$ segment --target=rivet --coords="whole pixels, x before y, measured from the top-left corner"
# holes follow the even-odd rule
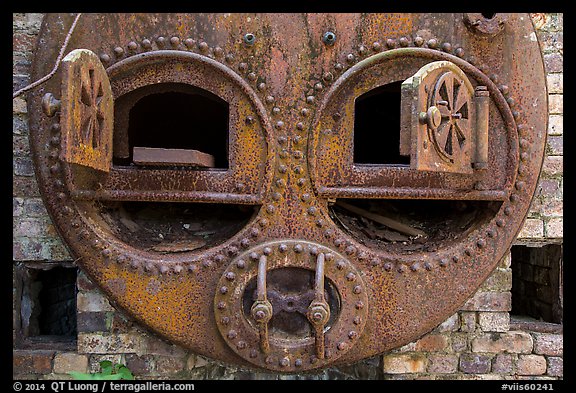
[[[328,238],[332,236],[334,232],[333,230],[329,228],[324,231],[324,236]]]
[[[379,258],[372,258],[370,262],[370,265],[374,267],[379,266],[381,262]]]
[[[348,334],[349,339],[354,339],[358,337],[358,333],[355,331],[350,331]]]
[[[405,266],[401,264],[398,268],[397,271],[400,273],[404,273],[406,271],[406,267]]]
[[[256,39],[255,35],[251,33],[248,33],[244,35],[243,39],[245,44],[250,46],[254,44]]]
[[[142,41],[142,46],[146,49],[150,49],[152,45],[151,46],[151,41],[149,39],[145,39],[143,40]]]
[[[225,278],[229,281],[234,281],[236,277],[235,273],[230,271],[225,274]]]
[[[236,264],[237,268],[242,269],[246,268],[245,267],[245,261],[241,259],[236,262]]]
[[[355,253],[356,252],[356,248],[353,246],[352,245],[348,246],[345,250],[346,254],[351,255]]]
[[[282,243],[283,244],[280,244],[278,248],[279,250],[279,251],[283,253],[287,251],[288,247],[286,244]]]
[[[152,263],[147,263],[144,268],[146,272],[152,272],[154,269],[154,264]]]
[[[124,49],[121,47],[116,47],[115,49],[114,47],[114,52],[117,57],[121,57],[124,53]]]
[[[249,254],[249,258],[254,261],[257,261],[258,260],[260,256],[257,252],[254,251]]]
[[[269,247],[265,247],[263,250],[263,254],[267,256],[268,256],[272,253],[272,249]]]
[[[280,188],[284,188],[286,185],[286,181],[284,179],[280,178],[275,181],[275,183],[276,187]]]
[[[269,203],[266,208],[266,212],[269,214],[273,214],[275,212],[275,208],[274,205],[270,205]]]
[[[428,271],[431,271],[432,270],[432,266],[430,262],[426,261],[424,264],[424,268]]]
[[[509,97],[506,99],[506,103],[507,102],[509,106],[513,106],[515,104],[515,100],[511,97]]]
[[[171,45],[175,47],[179,45],[180,41],[180,39],[178,37],[174,36],[170,38],[170,41]]]
[[[380,42],[374,42],[372,45],[372,49],[377,52],[381,50],[381,46]]]
[[[360,316],[356,316],[353,320],[353,323],[356,325],[360,325],[362,321],[362,318]],[[358,310],[358,303],[356,307]]]
[[[523,149],[525,149],[529,147],[529,143],[526,139],[522,138],[519,142],[519,146]]]
[[[249,354],[250,358],[256,358],[258,355],[258,351],[256,349],[252,349]]]
[[[362,287],[358,285],[356,285],[355,287],[354,285],[353,292],[355,294],[361,294],[362,292]]]
[[[336,65],[335,63],[334,69],[338,71],[342,71],[344,67],[343,66],[341,63],[337,63]]]
[[[310,359],[310,363],[313,364],[317,363],[318,359],[316,356],[311,356]]]
[[[235,182],[235,189],[238,191],[242,191],[244,189],[245,185],[245,184],[241,182],[237,182],[236,184]]]
[[[486,243],[487,242],[483,239],[479,239],[476,244],[477,244],[477,247],[481,249],[485,247]]]
[[[275,100],[273,96],[269,95],[265,97],[265,99],[268,104],[272,104]]]
[[[266,227],[268,224],[268,220],[265,218],[263,218],[259,220],[259,223],[260,227]]]
[[[57,187],[63,187],[64,184],[63,183],[60,179],[56,179],[54,182]]]
[[[283,174],[287,172],[287,166],[283,164],[278,166],[278,171]]]
[[[336,247],[340,247],[344,242],[344,240],[340,238],[338,238],[334,240],[334,244]]]
[[[419,266],[420,267],[418,263],[413,263],[410,267],[411,271],[415,272],[419,270]]]
[[[496,234],[495,230],[491,228],[487,232],[487,236],[490,238],[494,238]]]
[[[464,54],[464,49],[460,47],[456,49],[455,52],[454,52],[457,57],[462,58]]]
[[[276,126],[277,129],[279,129],[283,128],[284,124],[283,121],[278,121],[275,126]],[[285,139],[287,138],[283,137],[284,138],[284,142],[287,140]]]
[[[104,63],[109,63],[111,60],[110,56],[107,54],[101,54],[100,56],[100,60]]]
[[[296,159],[302,159],[303,157],[303,153],[304,152],[297,150],[293,152],[293,157]]]
[[[297,253],[301,253],[303,250],[303,246],[300,244],[296,244],[294,247],[294,251]]]
[[[107,249],[103,249],[101,252],[102,256],[107,257],[109,257],[111,254],[111,250]]]
[[[61,140],[59,135],[57,135],[50,138],[50,144],[56,146],[60,145],[60,140]]]
[[[219,264],[223,262],[225,260],[225,256],[221,254],[219,254],[214,257],[215,262],[219,263]]]
[[[508,216],[511,215],[512,211],[512,208],[508,206],[504,209],[504,214]]]
[[[339,344],[338,342],[337,349],[340,350],[346,350],[348,348],[348,344],[345,342],[340,342]]]
[[[58,163],[55,164],[50,167],[50,172],[54,173],[53,174],[57,173],[60,169],[60,167]]]
[[[307,96],[306,98],[306,102],[309,104],[313,104],[315,100],[315,97],[310,95],[311,96]]]
[[[227,316],[225,316],[221,318],[221,323],[224,325],[228,325],[230,322],[230,318]]]
[[[297,135],[292,139],[293,143],[293,144],[298,145],[302,141],[302,137],[298,135]]]
[[[243,238],[240,243],[241,247],[246,248],[248,248],[249,247],[251,243],[249,239],[245,238]]]
[[[202,262],[202,266],[205,268],[210,268],[212,265],[212,261],[208,259],[207,259]]]
[[[359,310],[364,308],[364,303],[362,301],[358,301],[355,305],[355,308]]]
[[[54,159],[58,158],[59,154],[59,151],[56,149],[50,151],[49,156],[50,158]]]
[[[302,359],[298,358],[297,358],[294,363],[295,366],[297,367],[301,367],[302,365]]]
[[[238,350],[239,349],[245,349],[247,345],[245,341],[239,341],[236,346]]]
[[[391,49],[393,49],[396,45],[396,41],[393,39],[390,38],[386,40],[386,46]]]
[[[447,42],[442,44],[442,50],[445,52],[449,52],[447,53],[451,52],[452,48],[452,45],[449,43]]]
[[[521,190],[525,188],[525,184],[526,185],[524,181],[520,181],[516,182],[516,186],[515,184],[517,190]]]
[[[319,252],[317,247],[314,246],[309,248],[309,253],[314,256],[318,255],[318,251]]]
[[[500,218],[496,220],[496,225],[499,227],[504,227],[505,225],[505,221],[502,219]]]
[[[519,196],[516,194],[511,194],[510,197],[510,201],[515,203],[516,202],[519,200]]]
[[[516,111],[518,110],[513,110],[512,113],[513,118],[517,121],[519,120],[520,116],[520,112]]]
[[[221,57],[223,54],[223,49],[220,47],[215,47],[214,50],[214,55],[217,57]]]
[[[278,192],[274,192],[272,195],[272,199],[275,201],[279,201],[282,197],[282,195]]]
[[[289,359],[287,357],[283,357],[285,358],[280,359],[279,363],[281,367],[287,367],[290,363]]]
[[[200,42],[198,46],[200,50],[200,51],[205,52],[207,51],[209,47],[207,43],[205,42]]]
[[[66,194],[62,192],[61,192],[57,194],[57,198],[61,200],[67,199],[66,198]]]
[[[262,83],[259,83],[257,87],[258,89],[258,90],[262,91],[266,89],[266,84],[264,82],[260,82]]]
[[[139,262],[136,260],[131,260],[130,263],[130,267],[133,269],[137,269],[139,266]]]
[[[325,72],[323,76],[323,80],[326,82],[331,82],[334,78],[333,74],[330,72]]]
[[[391,271],[392,267],[392,264],[390,262],[386,262],[384,265],[384,270],[387,271]]]
[[[472,256],[472,252],[471,250],[467,248],[468,249],[465,249],[464,253],[466,254],[464,255],[471,256]]]
[[[232,54],[227,54],[225,57],[225,61],[228,63],[232,63],[234,60],[234,55]]]
[[[55,123],[51,125],[50,131],[55,134],[60,132],[61,128],[61,127],[60,123]]]
[[[169,273],[170,271],[169,267],[165,265],[160,265],[159,269],[160,273],[160,274],[164,275]]]
[[[157,44],[159,44],[159,46],[163,46],[165,43],[165,38],[161,36],[156,39]]]
[[[417,35],[414,39],[414,44],[419,47],[423,45],[424,43],[424,39],[422,37],[418,36]]]
[[[254,117],[250,116],[247,116],[245,120],[246,122],[246,124],[253,124],[255,121]]]
[[[303,187],[306,183],[306,178],[299,178],[297,182],[297,184],[299,187]]]
[[[522,152],[520,155],[520,159],[523,161],[527,161],[529,157],[529,156],[527,152]]]
[[[341,260],[340,260],[336,263],[336,267],[338,270],[342,270],[345,266],[345,262]]]
[[[238,67],[239,71],[244,72],[246,71],[248,66],[247,65],[247,64],[243,62],[238,65]]]
[[[443,267],[447,266],[448,262],[449,261],[445,258],[442,258],[439,263],[440,266]]]
[[[437,48],[438,44],[438,43],[437,39],[433,38],[429,40],[428,39],[427,45],[428,47],[433,49]]]
[[[349,62],[353,62],[355,59],[354,55],[353,54],[349,54],[346,56],[346,60]]]
[[[346,279],[349,281],[354,281],[356,279],[356,275],[352,272],[350,272],[346,275]]]
[[[455,255],[455,256],[452,257],[452,259],[454,263],[458,263],[459,261],[459,257]]]
[[[303,130],[304,126],[302,122],[298,122],[296,125],[296,128],[299,130]]]
[[[307,117],[309,113],[309,110],[307,108],[303,108],[301,111],[301,115],[304,117]]]
[[[237,332],[234,330],[230,330],[227,335],[227,336],[229,339],[233,339],[237,337]]]
[[[254,72],[250,72],[249,74],[248,72],[247,78],[252,81],[256,80],[257,77],[255,73]]]
[[[499,89],[503,95],[508,95],[509,93],[509,87],[506,85],[503,85],[499,86]]]
[[[220,289],[220,293],[222,294],[226,294],[228,292],[228,288],[226,286],[222,286]]]
[[[315,90],[318,91],[322,90],[323,89],[323,85],[320,83],[316,83],[314,87]]]
[[[316,207],[312,206],[308,208],[307,211],[308,214],[313,216],[316,215],[317,211]]]

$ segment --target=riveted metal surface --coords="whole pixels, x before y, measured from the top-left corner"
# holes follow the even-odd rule
[[[487,36],[464,14],[82,14],[67,49],[86,49],[96,54],[106,69],[114,98],[115,112],[113,151],[117,158],[125,156],[126,140],[122,137],[128,110],[144,95],[159,94],[173,89],[203,89],[229,104],[228,169],[140,168],[112,163],[108,173],[62,161],[62,117],[57,100],[61,100],[62,70],[28,95],[31,149],[41,192],[55,224],[79,264],[118,306],[158,334],[199,354],[245,367],[290,372],[352,362],[393,349],[422,336],[455,312],[491,273],[520,230],[536,186],[545,147],[547,111],[543,61],[528,14],[493,15],[503,29]],[[355,98],[382,86],[406,80],[427,64],[438,61],[451,62],[476,86],[485,86],[489,102],[483,117],[489,126],[487,138],[472,156],[486,154],[485,165],[466,173],[422,171],[406,165],[361,165],[353,162]],[[305,357],[316,351],[311,337],[279,339],[270,331],[270,359],[258,352],[257,332],[239,303],[256,270],[250,254],[269,254],[270,267],[316,270],[308,247],[339,257],[325,263],[325,275],[341,302],[325,335],[327,356],[312,363]],[[441,215],[436,221],[426,219],[415,226],[429,237],[378,243],[354,231],[336,200],[351,198],[353,203],[383,203]],[[43,22],[33,65],[33,80],[50,72],[74,14],[49,14]],[[179,237],[169,245],[139,234],[138,227],[161,228],[167,222],[178,224]],[[269,294],[276,307],[288,307],[287,295]],[[221,302],[235,328],[232,333],[222,325]],[[454,223],[463,217],[470,220],[448,228],[448,235],[437,229],[442,222]],[[402,134],[386,127],[390,120],[383,115],[374,129]],[[200,226],[212,216],[219,217],[208,231]],[[293,299],[305,303],[310,299],[304,290]],[[360,328],[351,333],[357,313],[361,313]],[[353,299],[365,296],[360,310],[355,309]],[[236,213],[239,217],[232,225],[224,224]],[[208,233],[218,232],[220,237],[212,242]],[[173,226],[161,236],[175,235]],[[359,280],[359,289],[348,279]],[[302,256],[294,248],[300,243]],[[50,115],[42,110],[43,100]]]

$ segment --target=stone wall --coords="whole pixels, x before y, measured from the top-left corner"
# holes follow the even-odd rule
[[[285,376],[237,369],[197,355],[164,341],[132,321],[115,308],[83,273],[79,272],[77,282],[77,341],[49,347],[38,345],[23,345],[19,339],[22,315],[22,269],[70,263],[71,258],[50,220],[39,194],[32,165],[28,143],[28,123],[25,94],[13,100],[13,326],[14,348],[13,353],[14,379],[70,379],[69,371],[97,372],[101,360],[110,360],[127,365],[138,379],[563,379],[563,325],[511,319],[513,274],[510,253],[506,256],[476,294],[456,313],[425,336],[391,352],[350,365],[308,374]],[[542,48],[547,75],[549,99],[549,118],[547,152],[535,198],[524,226],[515,245],[537,247],[547,244],[561,244],[563,239],[563,14],[532,14]],[[13,89],[17,90],[30,82],[29,76],[33,50],[43,14],[13,14]]]

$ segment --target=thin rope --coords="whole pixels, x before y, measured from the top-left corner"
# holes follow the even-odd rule
[[[65,51],[69,41],[75,28],[79,18],[83,13],[78,13],[69,30],[67,34],[63,44],[61,48],[57,59],[54,67],[51,72],[42,78],[32,83],[13,93],[13,99],[17,97],[23,93],[33,88],[34,88],[50,79],[57,71],[59,67],[63,57]]]

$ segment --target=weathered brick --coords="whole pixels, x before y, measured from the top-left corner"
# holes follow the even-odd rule
[[[544,51],[545,52],[559,51],[557,50],[563,51],[563,32],[559,31],[553,31],[547,32],[543,31],[538,35],[541,40]]]
[[[30,157],[13,157],[13,167],[14,175],[19,176],[34,176],[34,168]]]
[[[547,360],[547,375],[552,376],[559,377],[563,377],[563,358],[559,357],[548,357]]]
[[[513,372],[514,362],[514,355],[508,354],[497,354],[492,361],[492,372],[498,374],[509,374]]]
[[[509,330],[510,322],[510,317],[508,312],[479,312],[478,315],[478,323],[481,329],[485,332],[505,332]]]
[[[548,94],[548,101],[549,110],[548,135],[563,135],[563,94]]]
[[[77,277],[77,285],[78,291],[86,291],[86,292],[95,290],[98,288],[96,284],[91,280],[87,277],[83,271],[80,271]]]
[[[416,351],[437,352],[445,351],[449,348],[450,344],[448,339],[446,335],[438,334],[429,334],[416,341],[415,348]]]
[[[23,31],[29,34],[36,34],[39,32],[42,21],[44,14],[40,13],[13,13],[13,31]]]
[[[16,135],[27,135],[28,133],[28,126],[27,121],[20,116],[13,116],[13,134]]]
[[[89,354],[88,368],[88,372],[93,373],[98,373],[102,371],[100,362],[107,361],[112,362],[112,364],[126,364],[125,355],[123,354]]]
[[[490,372],[491,366],[491,360],[489,356],[476,354],[462,354],[459,359],[460,369],[462,372],[470,374],[484,374]]]
[[[523,226],[518,236],[518,239],[529,239],[542,238],[544,235],[544,227],[542,219],[535,219],[527,218],[525,221]]]
[[[417,373],[423,372],[426,370],[427,360],[423,354],[417,353],[392,353],[383,355],[383,369],[384,373],[394,374]]]
[[[78,312],[77,315],[77,330],[80,332],[90,333],[95,332],[104,332],[108,331],[108,327],[109,325],[107,320],[109,316],[107,312]]]
[[[14,197],[16,198],[13,198],[13,217],[17,217],[24,213],[24,206],[25,200],[26,199]]]
[[[458,313],[455,313],[434,329],[434,331],[439,332],[453,332],[458,330],[459,326],[459,317]]]
[[[77,344],[78,346],[78,353],[108,354],[123,353],[142,353],[142,336],[139,334],[127,334],[105,335],[93,333],[80,333],[79,331]]]
[[[531,353],[533,348],[533,341],[532,336],[528,333],[520,331],[508,331],[510,332],[498,333],[500,332],[486,333],[482,334],[474,338],[471,343],[472,352],[491,353]]]
[[[536,354],[552,356],[563,356],[563,334],[539,333],[536,332],[532,334],[534,341],[534,353]]]
[[[468,350],[468,337],[469,335],[465,333],[453,333],[451,337],[452,345],[452,350],[455,352],[464,352]]]
[[[40,194],[36,180],[32,177],[25,177],[13,176],[13,196],[28,197],[39,197]]]
[[[56,354],[54,358],[54,368],[53,366],[54,373],[61,374],[72,372],[80,372],[85,373],[88,369],[88,356],[69,352],[65,352]]]
[[[554,156],[563,155],[563,136],[559,136],[551,135],[547,138],[547,149],[548,155]]]
[[[79,312],[93,312],[114,311],[114,308],[110,304],[108,300],[104,295],[99,292],[92,291],[94,292],[79,292],[77,295],[77,308]]]
[[[563,175],[563,156],[547,156],[544,158],[542,171],[543,175],[552,176]]]
[[[497,268],[506,270],[510,269],[511,265],[511,253],[508,251],[501,260],[498,265]]]
[[[462,311],[510,311],[511,307],[511,296],[510,292],[477,292],[474,296],[467,301],[461,308]]]
[[[133,321],[120,312],[115,312],[111,321],[110,330],[114,333],[125,333],[130,331],[134,325]]]
[[[47,211],[45,207],[44,203],[41,198],[27,198],[24,203],[24,215],[31,217],[42,217],[46,219],[50,222]]]
[[[126,357],[126,365],[131,371],[135,376],[146,376],[154,372],[154,355],[143,355],[141,356],[133,354],[127,354]]]
[[[194,354],[190,354],[187,360],[187,362],[186,366],[188,370],[193,370],[191,369],[205,367],[211,363],[206,359],[206,358],[199,355]]]
[[[544,61],[545,69],[547,73],[556,72],[563,72],[563,55],[558,52],[554,52],[552,53],[548,53],[544,55]]]
[[[546,75],[547,82],[548,92],[550,94],[559,94],[563,93],[563,74],[561,73],[555,73],[551,74]]]
[[[44,374],[52,372],[52,361],[56,352],[49,350],[13,350],[13,374]]]
[[[13,138],[13,156],[16,157],[30,156],[30,151],[28,139],[26,136],[16,135]]]
[[[20,96],[13,99],[13,113],[18,114],[23,114],[27,113],[27,106],[26,101],[21,97],[23,96]]]
[[[46,235],[47,231],[46,220],[41,218],[22,218],[14,220],[13,235],[16,237],[41,237]]]
[[[428,363],[427,372],[432,373],[453,373],[457,371],[458,367],[458,356],[451,354],[430,354],[428,357]]]
[[[476,312],[467,312],[461,311],[460,314],[460,331],[465,332],[474,332],[476,328]]]
[[[180,372],[184,370],[186,365],[186,359],[177,357],[167,356],[156,356],[155,361],[156,365],[156,369],[159,373],[164,374],[172,374]]]
[[[546,202],[543,206],[541,211],[542,215],[548,218],[555,217],[559,217],[563,216],[563,199],[562,198],[558,199],[550,199],[546,200]]]
[[[563,236],[563,220],[562,216],[557,218],[552,218],[550,219],[545,223],[546,235],[547,238],[562,238]]]
[[[157,355],[161,355],[175,357],[182,357],[187,353],[183,348],[167,342],[163,340],[156,337],[151,336],[146,339],[146,353],[151,354]]]
[[[28,34],[20,32],[13,32],[13,51],[22,51],[20,52],[28,51],[32,51],[35,45],[36,41],[36,35]]]
[[[545,357],[540,355],[534,355],[531,354],[527,355],[520,355],[517,362],[517,373],[520,375],[541,375],[546,373],[546,368],[547,366]]]
[[[506,269],[498,268],[494,270],[494,271],[482,285],[480,289],[483,291],[497,291],[499,292],[510,291],[512,286],[512,273],[510,268]]]

